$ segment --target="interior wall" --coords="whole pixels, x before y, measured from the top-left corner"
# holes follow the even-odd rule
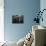
[[[30,30],[31,32],[32,26],[32,22],[34,18],[34,17],[38,16],[36,14],[36,12],[38,12],[40,8],[40,0],[5,0],[4,14],[4,28],[5,26],[4,30],[5,40],[10,41],[17,41],[21,38],[23,38]],[[12,24],[12,16],[15,15],[20,15],[18,16],[23,15],[24,15],[24,23],[22,24]]]
[[[40,25],[41,25],[45,27],[46,27],[46,10],[43,12],[42,18],[43,16],[43,23],[41,20]],[[40,3],[40,10],[46,9],[46,4],[46,0],[41,0]],[[45,43],[46,45],[46,41],[45,39]],[[46,35],[45,34],[45,36],[46,36]],[[46,40],[46,37],[45,38]]]
[[[43,17],[43,21],[44,22],[40,21],[40,25],[45,26],[46,28],[46,10],[44,10],[42,17]],[[40,10],[43,11],[43,9],[46,9],[46,0],[40,0]]]
[[[0,0],[0,42],[4,41],[4,0]]]

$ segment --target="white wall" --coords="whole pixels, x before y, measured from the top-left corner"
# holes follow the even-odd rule
[[[4,41],[4,0],[0,0],[0,41]]]
[[[40,0],[40,7],[41,11],[44,9],[46,9],[46,0]],[[46,11],[44,11],[42,16],[43,18],[43,22],[40,23],[41,25],[46,26]]]

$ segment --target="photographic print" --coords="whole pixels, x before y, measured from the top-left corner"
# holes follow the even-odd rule
[[[17,15],[19,16],[15,15],[17,16],[12,16],[12,24],[19,24],[22,23],[20,24],[24,23],[24,16],[23,15],[21,16]]]

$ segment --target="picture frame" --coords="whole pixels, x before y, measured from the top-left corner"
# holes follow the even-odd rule
[[[13,15],[12,18],[12,24],[19,24],[22,23],[20,24],[24,23],[24,16],[22,14],[21,16],[17,15]]]

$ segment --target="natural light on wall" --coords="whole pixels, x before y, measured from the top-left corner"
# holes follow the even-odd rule
[[[4,41],[4,0],[0,0],[0,42]]]

